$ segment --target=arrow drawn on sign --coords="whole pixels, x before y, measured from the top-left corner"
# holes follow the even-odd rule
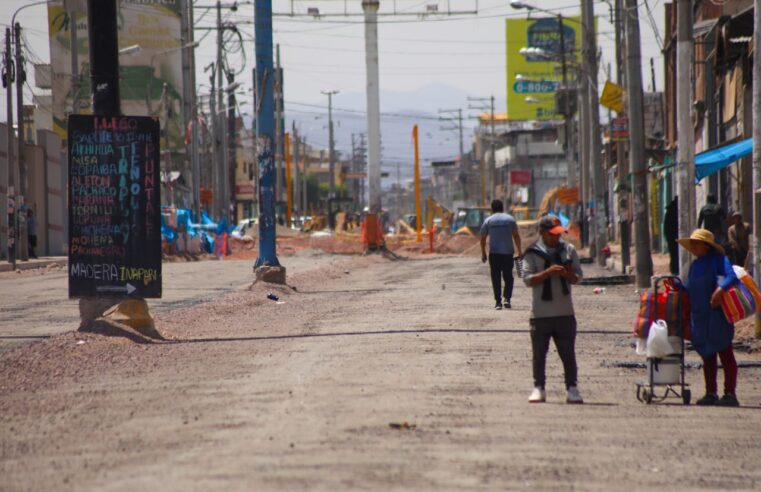
[[[138,289],[128,282],[125,286],[98,286],[96,289],[97,292],[107,292],[122,293],[126,292],[129,296]]]

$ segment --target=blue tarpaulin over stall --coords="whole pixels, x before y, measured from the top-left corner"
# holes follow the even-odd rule
[[[695,158],[695,182],[698,183],[704,178],[726,167],[736,161],[750,154],[753,150],[752,139],[746,139],[741,141],[700,153]]]

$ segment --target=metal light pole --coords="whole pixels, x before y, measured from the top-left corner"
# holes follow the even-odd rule
[[[258,135],[257,157],[259,172],[258,192],[259,196],[259,255],[254,266],[280,266],[276,253],[276,228],[274,194],[275,177],[274,160],[274,132],[275,128],[274,111],[272,18],[272,0],[258,0],[255,5],[255,33],[256,73],[257,101],[256,116]]]

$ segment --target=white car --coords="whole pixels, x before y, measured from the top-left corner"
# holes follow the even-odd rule
[[[246,235],[250,235],[248,233],[250,230],[258,225],[258,218],[248,218],[240,221],[231,234],[232,238],[241,239]]]

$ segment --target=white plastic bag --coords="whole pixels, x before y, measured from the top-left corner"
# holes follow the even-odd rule
[[[674,352],[673,348],[668,338],[668,326],[664,320],[658,319],[651,324],[647,341],[646,354],[648,358],[661,358],[671,354]]]

